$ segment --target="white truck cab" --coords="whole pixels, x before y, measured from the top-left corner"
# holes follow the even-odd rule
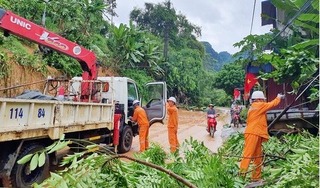
[[[145,85],[146,89],[146,93],[144,93],[144,96],[140,96],[135,81],[127,77],[97,77],[98,84],[96,86],[98,92],[96,94],[99,101],[103,103],[111,103],[113,102],[118,105],[117,107],[124,111],[124,120],[126,124],[129,124],[129,117],[133,115],[133,108],[132,103],[135,99],[141,101],[141,105],[146,111],[149,119],[150,127],[153,123],[161,121],[165,118],[166,114],[166,107],[167,91],[165,82],[152,82]],[[78,94],[81,90],[81,85],[82,77],[74,77],[71,81],[69,89],[70,96],[74,96]]]

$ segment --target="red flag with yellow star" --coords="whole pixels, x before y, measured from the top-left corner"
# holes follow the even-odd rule
[[[255,74],[248,72],[247,72],[245,77],[244,92],[244,99],[247,100],[248,100],[250,95],[250,91],[256,83],[257,81]]]

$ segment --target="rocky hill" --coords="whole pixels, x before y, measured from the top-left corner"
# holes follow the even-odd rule
[[[220,52],[219,53],[214,50],[209,42],[207,42],[203,41],[202,44],[204,45],[206,53],[206,56],[204,62],[204,66],[207,70],[216,71],[220,71],[224,64],[226,64],[232,62],[232,55],[226,51]]]

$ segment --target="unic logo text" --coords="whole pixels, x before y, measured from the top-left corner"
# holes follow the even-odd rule
[[[11,22],[24,28],[28,30],[31,30],[31,24],[29,24],[29,23],[19,19],[15,17],[11,16],[10,19]]]

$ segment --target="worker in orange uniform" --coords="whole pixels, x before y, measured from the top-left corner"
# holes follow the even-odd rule
[[[136,100],[133,101],[134,112],[133,117],[129,119],[134,122],[138,122],[137,123],[139,127],[139,136],[140,148],[140,152],[142,152],[146,150],[149,146],[148,136],[149,132],[149,123],[146,112],[145,111],[141,106],[140,108],[140,101]]]
[[[254,167],[251,178],[252,182],[262,183],[261,176],[262,163],[263,159],[262,148],[262,143],[267,141],[269,139],[267,123],[266,112],[273,107],[278,105],[284,97],[282,94],[278,94],[276,98],[270,102],[266,102],[266,99],[262,91],[254,91],[251,97],[252,103],[248,111],[247,120],[247,126],[244,132],[245,141],[244,146],[243,154],[243,158],[240,164],[240,175],[245,177],[247,170],[252,159],[255,167]]]
[[[170,150],[172,154],[173,153],[176,152],[179,146],[178,137],[177,139],[178,121],[178,110],[176,106],[176,101],[175,97],[170,97],[168,100],[167,107],[168,121],[168,126],[167,124],[168,132],[168,137],[170,146]]]

